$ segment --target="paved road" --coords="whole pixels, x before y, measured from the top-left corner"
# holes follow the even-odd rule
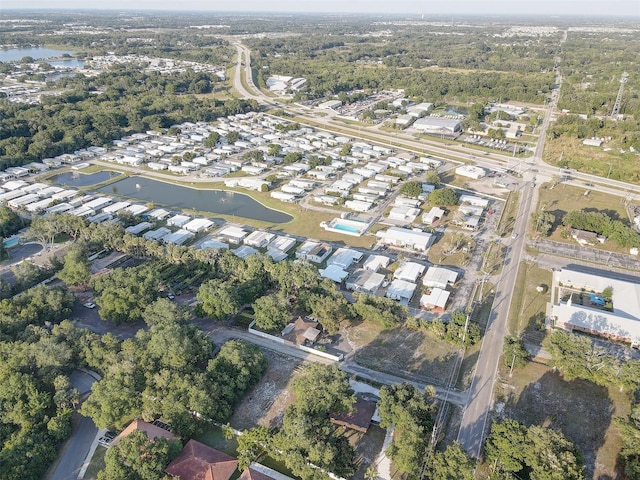
[[[50,469],[46,478],[48,480],[76,480],[89,450],[98,430],[93,421],[89,418],[76,413],[74,416],[72,434],[62,447],[62,453],[54,467]],[[89,392],[94,381],[93,377],[75,370],[70,377],[72,386],[80,391],[83,395]]]

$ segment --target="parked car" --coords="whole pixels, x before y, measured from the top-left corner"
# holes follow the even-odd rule
[[[90,309],[93,309],[97,306],[93,303],[91,302],[87,302],[83,304],[83,306]]]

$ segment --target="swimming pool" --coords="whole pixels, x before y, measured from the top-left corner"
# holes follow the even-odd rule
[[[358,237],[365,233],[369,227],[371,223],[340,218],[334,218],[330,223],[322,225],[326,231],[330,231]]]
[[[18,236],[7,239],[6,238],[3,242],[5,248],[9,248],[14,246],[18,244],[20,239]]]

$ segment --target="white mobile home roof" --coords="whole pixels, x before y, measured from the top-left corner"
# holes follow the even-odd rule
[[[136,225],[130,226],[125,229],[126,232],[135,235],[137,235],[147,230],[153,226],[151,223],[147,222],[141,222]]]
[[[348,272],[347,272],[340,267],[336,265],[330,265],[325,269],[319,269],[318,271],[323,278],[327,278],[337,283],[341,282],[348,276]]]
[[[11,190],[0,194],[0,202],[7,201],[24,196],[24,192],[20,190]]]
[[[248,257],[258,253],[258,251],[252,247],[247,245],[243,245],[233,250],[231,250],[233,254],[240,258],[244,259]]]
[[[398,279],[394,279],[391,283],[388,288],[386,295],[389,298],[396,300],[404,301],[408,302],[411,298],[417,286],[416,284],[406,281]]]
[[[150,209],[147,206],[138,204],[133,204],[123,209],[126,211],[130,213],[135,216],[141,214],[145,212]]]
[[[430,292],[421,296],[420,301],[420,305],[426,307],[433,307],[438,308],[444,310],[447,302],[450,295],[450,291],[435,287],[437,288],[432,288]]]
[[[109,213],[117,213],[118,211],[123,209],[131,205],[131,203],[126,201],[120,201],[122,202],[117,202],[104,208],[104,212]]]
[[[55,200],[66,200],[74,197],[78,195],[80,191],[69,189],[65,190],[63,190],[57,193],[53,194],[51,198]]]
[[[166,236],[170,234],[171,232],[170,230],[164,227],[161,227],[155,230],[149,231],[143,234],[143,238],[147,239],[148,240],[159,240]]]
[[[47,213],[53,214],[58,213],[62,213],[67,212],[73,209],[74,207],[68,203],[61,203],[56,205],[55,205],[47,209]]]
[[[41,198],[52,197],[53,195],[58,193],[64,190],[63,188],[55,186],[49,186],[49,187],[42,189],[37,192],[38,194]]]
[[[103,212],[96,215],[89,217],[89,222],[94,223],[102,223],[113,219],[113,214]]]
[[[352,265],[354,261],[359,261],[363,256],[362,252],[348,248],[341,247],[336,250],[333,254],[327,261],[327,266],[331,265],[335,265],[343,269],[347,269]]]
[[[194,236],[193,233],[183,229],[179,230],[163,237],[162,240],[166,243],[181,245]]]
[[[415,282],[419,276],[423,273],[426,267],[420,264],[413,262],[403,262],[399,267],[394,273],[394,278],[411,282]]]
[[[269,243],[275,236],[274,234],[267,232],[256,230],[244,238],[244,244],[249,245],[260,248],[266,247]]]
[[[8,204],[12,207],[16,208],[27,205],[34,202],[38,200],[39,198],[37,194],[28,194],[9,200]]]
[[[226,243],[222,241],[215,239],[209,239],[202,243],[199,248],[202,249],[210,249],[214,248],[221,249],[229,249],[229,245]]]
[[[386,268],[390,262],[390,258],[385,256],[379,255],[371,255],[364,261],[363,268],[377,272],[381,268]]]
[[[375,234],[382,242],[399,246],[411,248],[419,250],[427,250],[433,241],[433,235],[429,233],[397,227],[391,227],[385,231],[379,231]]]
[[[13,180],[11,181],[6,182],[1,186],[6,190],[16,190],[20,188],[22,188],[28,185],[29,185],[28,182],[21,180]]]
[[[244,237],[248,235],[248,232],[241,228],[233,225],[229,225],[218,232],[218,236],[219,235],[234,241],[237,243],[241,241]]]
[[[45,199],[35,202],[31,203],[26,207],[29,212],[37,212],[37,211],[46,209],[54,200],[50,198],[45,198]]]
[[[426,273],[423,278],[423,285],[430,287],[438,287],[444,289],[447,285],[456,283],[458,276],[458,272],[441,267],[433,266],[428,268]]]
[[[286,253],[297,244],[295,238],[290,237],[286,236],[277,236],[269,243],[268,248],[272,249],[276,249]]]
[[[215,224],[214,222],[208,219],[202,218],[198,218],[192,220],[184,225],[183,226],[184,229],[192,232],[197,233],[204,231],[208,229]]]
[[[96,211],[104,208],[108,205],[113,201],[113,199],[109,197],[100,197],[85,204],[86,207],[96,210]]]
[[[164,209],[160,208],[154,210],[149,213],[149,216],[156,219],[161,220],[165,218],[171,214],[170,212]]]
[[[185,215],[181,215],[179,214],[172,217],[167,220],[167,225],[179,227],[181,227],[188,223],[191,219],[191,217]]]

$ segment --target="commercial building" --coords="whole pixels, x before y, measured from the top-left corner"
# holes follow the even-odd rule
[[[471,165],[463,165],[456,168],[455,170],[455,174],[469,178],[476,179],[476,180],[485,177],[487,172],[483,168]]]
[[[553,326],[571,331],[581,331],[628,343],[635,347],[640,347],[640,278],[608,271],[574,265],[553,272],[552,301],[547,306],[547,314]],[[611,300],[605,299],[605,292],[610,289],[611,293]]]
[[[417,120],[412,124],[414,129],[428,133],[439,133],[452,134],[461,131],[461,125],[460,120],[438,117],[427,116]]]
[[[422,251],[426,251],[430,247],[434,240],[433,235],[427,232],[417,231],[409,229],[397,227],[390,227],[389,229],[376,232],[376,236],[382,244],[390,245]]]

